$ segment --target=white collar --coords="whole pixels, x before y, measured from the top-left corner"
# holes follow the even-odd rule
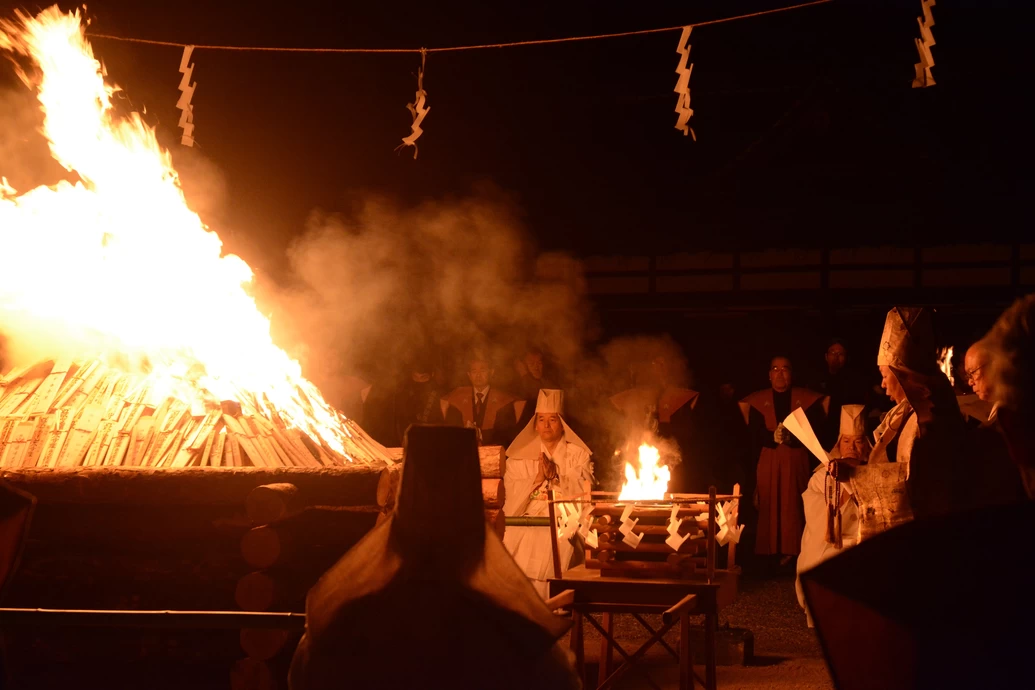
[[[480,390],[472,387],[473,389],[473,394],[477,396],[477,395],[481,395],[487,399],[489,391],[491,386],[487,386]]]

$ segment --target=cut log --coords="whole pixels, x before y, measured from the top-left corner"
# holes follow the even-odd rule
[[[503,510],[499,509],[491,509],[485,511],[486,519],[489,524],[493,527],[500,539],[503,539],[505,531],[505,516]]]
[[[251,611],[300,611],[304,609],[305,598],[309,590],[335,561],[329,559],[307,558],[304,562],[291,564],[287,567],[249,573],[239,580],[235,592],[235,601],[242,610]]]
[[[479,451],[481,470],[481,476],[484,478],[503,478],[506,470],[506,459],[505,448],[502,446],[480,446]]]
[[[285,518],[299,513],[305,506],[305,499],[295,484],[285,483],[276,483],[257,487],[248,494],[245,504],[247,516],[253,525],[264,525],[274,523]]]
[[[241,647],[249,657],[263,661],[269,661],[283,649],[291,635],[291,631],[276,629],[266,629],[251,628],[240,630],[240,641]]]
[[[505,492],[503,479],[499,478],[486,479],[482,478],[482,492],[484,503],[486,508],[502,508],[505,502]]]
[[[376,502],[378,506],[385,507],[393,507],[395,502],[402,468],[401,463],[384,468],[381,472],[376,491]]]
[[[274,526],[261,526],[252,529],[243,536],[241,543],[241,554],[247,564],[253,567],[261,569],[268,568],[283,560],[290,551],[292,543],[292,534],[288,531],[278,531]]]
[[[329,506],[312,506],[295,515],[272,525],[253,528],[241,539],[241,554],[249,565],[257,569],[264,569],[283,562],[289,552],[294,558],[315,547],[335,547],[341,555],[366,534],[375,524],[380,509],[374,506],[339,507]]]
[[[278,686],[267,663],[250,657],[235,662],[230,674],[230,684],[231,690],[277,690]]]
[[[201,467],[165,469],[122,467],[5,468],[0,474],[0,478],[37,497],[40,504],[59,503],[142,505],[231,505],[237,507],[244,505],[248,494],[258,486],[286,482],[295,485],[311,505],[375,505],[380,468],[356,465],[352,466],[309,468]]]
[[[263,572],[253,572],[246,575],[239,581],[235,590],[235,601],[242,610],[249,611],[268,611],[272,609],[276,598],[276,584],[272,577]]]

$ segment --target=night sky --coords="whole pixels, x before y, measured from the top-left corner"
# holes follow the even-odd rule
[[[418,157],[392,150],[408,132],[418,55],[346,55],[195,51],[197,149],[224,175],[228,200],[222,233],[251,261],[272,270],[312,209],[348,210],[349,199],[371,190],[407,203],[466,195],[486,181],[513,195],[540,247],[579,253],[659,253],[716,248],[902,243],[1015,238],[1030,225],[1031,110],[1027,107],[1031,65],[1028,16],[1018,3],[940,0],[935,8],[935,88],[911,89],[920,1],[836,1],[827,5],[698,29],[691,36],[693,126],[697,143],[674,130],[677,32],[578,43],[429,55],[425,83],[430,108]],[[792,1],[487,3],[483,2],[153,2],[97,0],[89,3],[92,31],[178,42],[299,47],[434,47],[664,27],[785,5]],[[179,49],[96,40],[94,48],[112,76],[170,145],[176,142]]]

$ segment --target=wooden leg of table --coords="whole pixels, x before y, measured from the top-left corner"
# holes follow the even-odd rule
[[[573,624],[570,636],[570,649],[574,654],[576,671],[580,680],[585,684],[586,673],[584,651],[583,622],[583,615],[577,610],[573,608]]]
[[[600,651],[599,658],[597,687],[602,684],[612,672],[613,668],[613,648],[607,637],[601,635]],[[602,613],[602,626],[606,630],[608,635],[613,635],[613,614],[608,612]]]
[[[706,674],[705,678],[706,682],[707,690],[716,690],[717,685],[716,670],[716,658],[717,614],[712,613],[705,616],[705,650]]]
[[[680,619],[679,657],[680,671],[679,690],[693,690],[694,685],[693,670],[693,661],[690,635],[691,637],[689,613],[681,613]]]

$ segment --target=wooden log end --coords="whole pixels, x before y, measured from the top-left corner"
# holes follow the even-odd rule
[[[277,563],[285,551],[285,546],[282,534],[268,525],[251,529],[243,537],[241,543],[241,555],[250,566],[259,569],[265,569]]]
[[[247,516],[253,525],[264,525],[273,523],[300,512],[305,506],[305,501],[298,488],[292,483],[273,483],[259,486],[249,492],[246,498],[245,504]]]
[[[378,482],[376,492],[376,501],[378,506],[385,508],[390,508],[394,506],[396,496],[401,475],[401,464],[385,467],[381,472]]]
[[[235,589],[235,601],[242,610],[249,611],[268,611],[272,608],[276,594],[276,586],[273,578],[262,572],[253,572],[246,575],[239,580]]]
[[[278,686],[270,669],[266,662],[249,657],[238,661],[233,666],[230,673],[230,690],[277,690]]]
[[[290,631],[278,629],[269,629],[249,628],[241,630],[240,635],[241,648],[247,653],[250,658],[262,661],[268,661],[278,654],[286,644],[290,635]]]

